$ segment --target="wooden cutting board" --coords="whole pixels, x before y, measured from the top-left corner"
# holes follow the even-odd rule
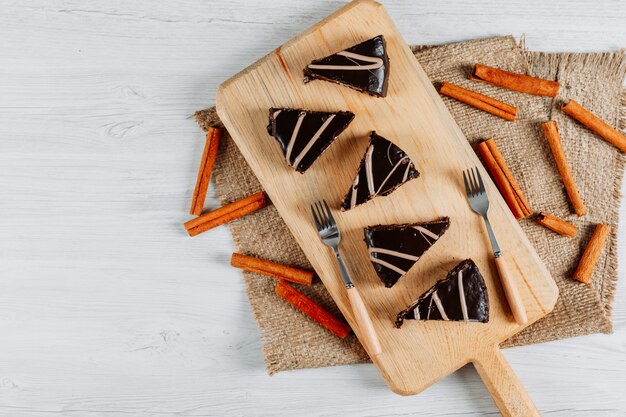
[[[323,198],[330,203],[342,233],[341,250],[349,271],[368,308],[383,348],[383,353],[373,361],[392,390],[401,394],[415,394],[469,362],[474,363],[504,415],[537,416],[537,411],[501,354],[498,345],[524,327],[515,323],[509,311],[498,280],[489,241],[481,218],[471,211],[465,196],[461,172],[468,167],[479,166],[491,201],[490,218],[501,246],[514,272],[530,321],[534,322],[551,311],[558,296],[557,287],[429,80],[383,7],[374,1],[364,0],[349,4],[222,84],[217,95],[218,114],[318,274],[358,336],[336,260],[331,250],[320,241],[310,214],[310,204]],[[462,260],[468,258],[474,259],[485,279],[490,299],[490,323],[427,322],[407,321],[400,330],[393,325],[396,315]],[[324,111],[350,110],[356,114],[355,120],[305,174],[298,173],[288,166],[277,142],[266,131],[269,107],[288,107]],[[393,288],[385,288],[372,267],[363,238],[363,228],[368,225],[408,223],[431,220],[448,215],[452,224],[447,232]],[[390,63],[389,89],[386,98],[372,97],[348,88],[318,80],[304,84],[302,69],[311,61],[354,45],[380,34],[385,36]],[[379,197],[346,213],[338,210],[342,198],[349,189],[368,142],[371,129],[393,142],[410,156],[422,175],[385,197]]]

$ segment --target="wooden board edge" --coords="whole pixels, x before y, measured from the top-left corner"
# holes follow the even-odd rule
[[[468,360],[460,361],[457,365],[456,363],[449,372],[438,379],[430,382],[421,386],[416,389],[406,389],[396,384],[392,378],[388,378],[382,373],[384,368],[378,366],[379,372],[380,370],[382,376],[390,390],[394,393],[401,396],[409,396],[416,395],[420,393],[434,385],[450,375],[454,374],[456,372],[460,369],[469,364],[473,364],[473,358]]]
[[[321,26],[325,24],[329,21],[355,7],[362,5],[372,7],[376,9],[380,8],[384,9],[383,5],[373,0],[354,0],[326,17],[258,60],[254,63],[222,83],[219,87],[216,93],[216,110],[218,115],[228,130],[234,129],[235,124],[231,121],[221,105],[225,91],[234,81],[250,72],[254,71],[268,60],[272,59],[274,54],[282,48],[285,48],[295,43],[314,32]],[[521,229],[518,220],[512,221],[518,229],[519,233],[522,237],[523,244],[528,248],[531,255],[543,271],[543,275],[548,285],[552,291],[552,301],[546,305],[541,305],[542,309],[546,311],[546,315],[553,310],[558,298],[559,292],[558,287],[551,274],[537,252],[535,248],[530,242],[527,235]],[[444,108],[453,124],[454,128],[466,141],[465,136],[447,107],[441,100],[442,111]],[[415,70],[423,72],[423,70],[417,59],[413,56]],[[400,35],[401,35],[394,22],[390,18],[390,22]],[[498,196],[501,204],[506,207],[504,200],[499,194]],[[477,161],[480,161],[475,152],[472,152]],[[519,328],[518,332],[532,323],[531,321],[527,326]],[[402,41],[406,42],[402,36]]]
[[[216,95],[216,102],[217,112],[227,129],[236,129],[237,123],[230,118],[226,110],[227,104],[230,100],[226,95],[233,82],[253,71],[270,60],[275,59],[274,55],[284,48],[290,45],[317,30],[329,20],[336,18],[339,14],[344,13],[361,4],[367,7],[374,7],[379,10],[385,7],[371,0],[356,0],[333,13],[259,60],[220,85]],[[522,243],[530,249],[530,253],[540,267],[545,283],[545,290],[551,295],[550,299],[540,305],[542,310],[547,314],[552,311],[557,301],[559,292],[556,283],[534,247],[530,242],[517,221],[512,221],[522,238]],[[386,383],[393,392],[402,395],[413,395],[421,392],[436,382],[435,380],[428,384],[411,389],[395,384],[393,379],[386,375],[385,368],[374,360],[377,367]],[[442,101],[441,105],[445,110],[456,129],[461,135],[458,139],[466,138],[447,108]],[[454,372],[473,360],[467,360],[454,366],[448,375]],[[515,329],[507,338],[525,328],[520,326]],[[415,66],[422,70],[418,60],[412,57],[415,61]],[[243,152],[246,162],[251,157]],[[477,161],[478,157],[475,152],[471,152]],[[262,182],[263,178],[258,178]],[[542,317],[538,317],[534,322]]]
[[[282,48],[288,47],[317,30],[329,21],[353,8],[362,4],[368,6],[376,8],[384,8],[383,5],[373,0],[354,0],[332,13],[297,35],[282,45],[267,54],[249,66],[240,71],[223,82],[218,88],[217,95],[220,95],[220,90],[225,89],[234,81],[240,77],[252,71],[269,59],[278,51]]]

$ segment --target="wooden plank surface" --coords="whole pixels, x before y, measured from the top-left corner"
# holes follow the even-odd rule
[[[334,254],[320,241],[310,215],[310,204],[325,198],[335,210],[350,186],[367,144],[369,132],[373,129],[403,149],[422,173],[418,179],[406,183],[388,197],[380,197],[349,211],[335,214],[342,233],[341,248],[348,270],[368,307],[384,353],[374,360],[392,390],[405,394],[417,393],[480,355],[523,328],[514,322],[501,291],[482,219],[470,210],[461,179],[461,170],[474,166],[481,167],[490,199],[489,216],[516,283],[531,322],[549,313],[557,299],[556,285],[518,225],[463,135],[383,7],[371,0],[361,0],[351,3],[222,84],[217,95],[217,111],[239,148],[327,288],[358,335]],[[477,323],[409,322],[399,331],[394,324],[396,315],[460,261],[467,258],[475,260],[485,279],[490,297],[490,320],[488,324]],[[352,124],[304,175],[287,166],[277,142],[266,132],[268,109],[272,107],[302,108],[321,111],[350,110],[356,115]],[[451,227],[429,252],[391,289],[385,288],[372,268],[363,238],[363,228],[370,225],[410,223],[433,220],[444,216],[450,216]],[[384,35],[390,64],[388,95],[384,98],[376,98],[326,82],[302,83],[302,69],[312,60],[352,46],[379,34]]]
[[[340,406],[344,416],[483,416],[498,413],[473,367],[465,367],[417,396],[399,397],[389,391],[373,365],[361,365],[290,372],[267,377],[263,365],[258,331],[246,300],[240,272],[227,267],[233,247],[225,227],[190,240],[180,225],[185,221],[204,139],[189,116],[195,109],[211,105],[218,84],[342,5],[339,1],[274,0],[260,6],[253,0],[143,3],[52,0],[4,3],[0,20],[0,191],[0,288],[0,416],[204,416],[333,415]],[[471,4],[441,0],[422,3],[383,1],[407,42],[439,43],[507,33],[526,34],[528,46],[534,50],[600,51],[626,46],[624,5],[614,1],[476,1]],[[562,417],[613,417],[625,415],[626,286],[621,281],[614,305],[614,335],[596,335],[503,351],[543,414]],[[619,257],[626,255],[625,226],[620,227]],[[212,190],[206,207],[218,206]],[[622,261],[619,276],[626,274]]]

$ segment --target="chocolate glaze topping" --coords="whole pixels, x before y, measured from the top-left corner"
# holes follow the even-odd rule
[[[340,111],[335,113],[327,112],[318,112],[299,109],[271,108],[269,112],[269,124],[267,128],[268,133],[278,141],[289,165],[293,167],[300,173],[304,173],[313,163],[330,145],[339,134],[343,132],[353,119],[354,113],[347,111]]]
[[[311,62],[304,70],[304,81],[308,82],[312,79],[320,79],[340,84],[377,97],[384,97],[387,92],[387,85],[389,69],[389,60],[385,48],[385,39],[381,34],[373,38],[335,54]]]
[[[372,263],[379,277],[387,287],[392,287],[418,260],[447,230],[450,222],[448,217],[431,222],[397,225],[384,225],[372,226],[364,229],[365,239]]]
[[[370,143],[361,162],[354,181],[341,206],[341,210],[348,210],[379,195],[384,196],[389,194],[406,182],[419,176],[418,172],[408,155],[398,147],[386,139],[378,135],[373,131],[370,136]]]
[[[405,319],[420,320],[473,321],[485,323],[489,321],[489,303],[487,289],[477,266],[471,259],[466,259],[458,265],[443,279],[439,281],[432,287],[418,298],[414,303],[405,310],[399,313],[396,320],[396,325],[399,329]]]

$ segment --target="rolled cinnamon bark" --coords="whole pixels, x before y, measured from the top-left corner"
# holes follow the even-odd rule
[[[593,131],[618,148],[623,152],[626,152],[626,136],[622,134],[616,129],[612,127],[583,107],[580,104],[573,100],[569,100],[562,108],[563,111]]]
[[[485,142],[496,162],[501,169],[512,189],[516,199],[522,210],[523,217],[529,216],[533,211],[528,201],[525,197],[518,183],[514,177],[507,164],[495,141],[496,140],[490,139]]]
[[[296,308],[333,333],[340,338],[343,339],[350,333],[351,329],[348,324],[338,319],[331,314],[312,300],[282,280],[275,286],[275,293],[291,304]]]
[[[443,81],[439,89],[439,93],[455,99],[479,109],[500,117],[510,121],[515,121],[517,109],[515,107],[490,97],[462,87]]]
[[[540,212],[535,218],[536,222],[545,227],[555,232],[564,236],[570,237],[574,237],[578,232],[578,227],[564,220],[550,214],[544,212]]]
[[[493,139],[488,139],[478,144],[478,150],[482,157],[487,169],[515,218],[519,220],[532,214],[532,209],[522,193],[518,183],[513,176]]]
[[[311,285],[313,276],[313,272],[303,270],[291,267],[270,261],[237,253],[233,253],[231,259],[231,266],[264,275],[304,285]]]
[[[253,212],[261,208],[266,206],[268,202],[264,192],[259,192],[250,196],[232,203],[210,212],[204,214],[185,223],[184,225],[188,232],[189,236],[194,236],[218,226]]]
[[[556,121],[549,121],[542,124],[542,128],[547,139],[556,163],[557,168],[565,186],[566,191],[568,195],[576,214],[580,217],[586,214],[587,210],[582,199],[579,194],[578,190],[565,155],[561,142],[560,136]]]
[[[605,224],[598,224],[586,247],[575,272],[572,278],[589,285],[592,272],[598,260],[611,228]]]
[[[535,95],[539,95],[551,97],[556,97],[560,86],[558,82],[538,78],[502,70],[476,63],[470,76],[470,80],[486,82],[505,88],[512,90]]]
[[[221,137],[221,130],[218,128],[210,127],[207,133],[205,145],[198,173],[196,184],[192,198],[192,204],[190,210],[190,214],[198,216],[202,213],[210,180],[217,154]]]

